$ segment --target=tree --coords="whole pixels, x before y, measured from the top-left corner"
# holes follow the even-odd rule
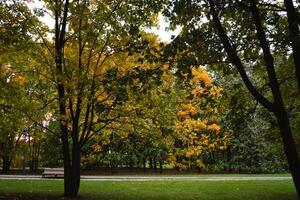
[[[284,6],[276,2],[272,4],[266,1],[259,1],[253,0],[245,1],[215,1],[210,0],[206,1],[185,2],[181,1],[175,3],[173,8],[178,16],[173,15],[167,12],[166,14],[173,17],[174,21],[187,24],[183,31],[189,44],[189,48],[202,44],[209,53],[215,52],[213,56],[204,57],[207,53],[203,54],[194,61],[205,64],[210,58],[212,62],[232,63],[240,75],[245,85],[253,97],[264,107],[276,117],[283,143],[284,150],[287,157],[298,195],[300,197],[300,164],[299,159],[291,129],[290,121],[280,87],[285,83],[286,77],[282,77],[281,74],[276,73],[278,62],[273,57],[280,58],[293,56],[295,65],[296,72],[292,78],[299,77],[296,53],[297,53],[299,40],[297,40],[299,33],[298,29],[299,23],[296,17],[297,12],[293,5],[292,1],[284,1]],[[261,74],[266,83],[263,88],[268,87],[270,95],[263,95],[255,86],[253,78],[249,72],[249,67],[257,68],[262,70]],[[287,18],[278,12],[287,12]],[[209,39],[204,38],[205,34],[211,34]],[[223,57],[222,53],[226,53],[227,57]],[[288,51],[291,45],[293,51]],[[207,19],[201,23],[200,19]],[[205,40],[199,42],[200,38]],[[194,10],[188,13],[187,10]],[[218,45],[218,42],[222,44],[222,46]],[[298,95],[293,96],[295,99]]]
[[[235,171],[260,172],[280,172],[288,168],[285,166],[286,161],[281,144],[280,138],[276,124],[276,119],[253,99],[251,99],[251,95],[241,83],[240,78],[233,74],[224,76],[225,75],[219,72],[216,79],[219,85],[222,85],[222,97],[219,103],[219,112],[221,115],[223,131],[230,132],[231,135],[228,147],[222,156],[223,167],[230,172]]]
[[[220,121],[218,117],[217,102],[221,94],[222,89],[214,85],[213,81],[203,66],[198,68],[193,67],[191,73],[191,79],[184,84],[187,89],[185,91],[182,95],[180,106],[177,116],[174,121],[174,135],[175,143],[173,159],[173,164],[181,169],[190,169],[193,167],[204,167],[204,155],[207,154],[212,163],[214,159],[214,152],[217,150],[226,150],[228,143],[229,135],[222,134],[226,132],[221,132]]]
[[[101,118],[111,111],[117,104],[121,104],[126,97],[125,90],[110,82],[118,74],[117,65],[115,61],[118,55],[123,54],[124,57],[137,51],[141,52],[144,47],[139,33],[139,29],[152,23],[161,6],[160,1],[100,1],[77,1],[61,0],[59,1],[43,1],[45,7],[41,9],[35,9],[31,12],[25,12],[22,6],[26,7],[22,2],[14,1],[15,5],[21,5],[17,11],[18,14],[26,19],[28,23],[33,24],[33,29],[38,42],[36,46],[37,54],[31,54],[32,58],[36,63],[35,71],[42,72],[44,79],[43,81],[48,83],[49,93],[53,100],[48,100],[45,105],[58,103],[49,110],[54,116],[51,120],[59,123],[60,129],[58,133],[38,123],[44,128],[55,135],[59,135],[62,143],[64,166],[64,192],[66,197],[73,197],[77,195],[80,183],[80,161],[82,148],[91,138],[98,134],[115,119],[109,118]],[[44,14],[50,15],[53,19],[55,25],[53,29],[38,25],[32,18],[32,14],[37,17]],[[100,107],[104,102],[107,107]],[[54,88],[57,93],[52,93]]]

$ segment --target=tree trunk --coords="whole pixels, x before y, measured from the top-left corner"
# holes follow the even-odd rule
[[[151,169],[153,169],[153,162],[151,156],[149,159],[149,164]]]
[[[143,158],[143,168],[146,169],[146,160],[147,159]]]
[[[11,161],[9,157],[10,156],[4,156],[2,157],[3,161],[3,169],[2,170],[4,174],[8,173],[10,170]]]
[[[282,140],[283,141],[284,149],[290,168],[293,179],[297,193],[298,193],[298,197],[300,197],[300,163],[298,153],[295,144],[293,136],[291,130],[287,113],[285,109],[281,108],[277,113],[275,113],[278,123]]]
[[[163,173],[163,161],[161,160],[159,161],[160,173]]]
[[[61,137],[63,150],[64,170],[64,196],[69,197],[75,197],[76,195],[73,190],[72,188],[74,187],[73,184],[74,184],[72,178],[73,174],[72,173],[72,168],[70,154],[69,149],[68,132],[67,128],[64,123],[61,122],[60,127],[61,125]]]
[[[73,193],[75,197],[76,196],[79,190],[80,184],[80,150],[78,146],[78,145],[77,141],[74,145],[73,143],[72,156],[72,178],[73,182],[72,189],[72,195]]]
[[[153,163],[155,172],[157,171],[157,166],[156,155],[153,159]]]
[[[67,197],[76,197],[78,193],[80,184],[80,151],[79,151],[75,149],[72,153],[72,158],[71,165],[67,165],[69,164],[65,162],[64,169],[64,196]],[[64,160],[67,161],[67,160],[68,159]]]
[[[227,171],[230,172],[232,172],[231,163],[232,165],[231,160],[232,156],[231,152],[231,148],[229,146],[226,150],[226,161],[228,165]]]
[[[299,14],[295,8],[292,0],[284,0],[285,5],[287,13],[289,29],[289,34],[288,38],[291,42],[292,49],[293,51],[293,55],[295,70],[295,74],[297,79],[299,95],[300,93],[300,56],[299,58],[300,50],[300,43],[299,22],[299,18],[298,16]]]
[[[34,165],[34,170],[37,171],[39,167],[38,165],[39,165],[40,150],[40,145],[38,145],[36,156],[35,162]]]

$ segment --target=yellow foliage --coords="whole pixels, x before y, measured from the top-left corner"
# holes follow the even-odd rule
[[[206,126],[205,122],[204,122],[200,120],[196,120],[189,118],[188,118],[184,120],[183,123],[185,127],[192,131],[197,131],[202,130],[206,128]]]
[[[188,104],[182,105],[182,110],[178,112],[178,115],[183,117],[184,116],[190,115],[193,116],[197,114],[198,113],[198,109],[190,103]]]
[[[196,160],[196,165],[199,167],[204,167],[203,161],[199,159]]]
[[[202,94],[206,92],[207,91],[203,88],[199,86],[195,87],[191,92],[193,95]]]
[[[170,64],[163,64],[163,67],[164,71],[168,70],[170,66],[168,65]]]
[[[223,90],[222,88],[215,86],[211,88],[210,91],[210,95],[212,96],[216,96],[220,95]]]
[[[22,76],[15,76],[12,80],[16,82],[21,85],[23,85],[24,84],[26,79]]]
[[[218,132],[221,130],[221,127],[218,125],[214,123],[212,124],[207,126],[207,129],[210,130]]]
[[[200,66],[202,67],[195,68],[195,67],[192,69],[192,73],[193,77],[191,81],[192,81],[192,83],[196,84],[202,81],[207,85],[211,84],[212,82],[212,80],[207,72],[204,68],[204,67]]]
[[[92,147],[92,148],[95,154],[96,153],[101,152],[102,151],[102,147],[101,146],[97,144],[93,144]]]

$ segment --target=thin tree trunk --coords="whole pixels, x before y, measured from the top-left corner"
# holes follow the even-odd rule
[[[2,158],[3,164],[2,162],[3,166],[2,170],[4,174],[8,173],[10,170],[11,161],[9,157],[10,156],[3,156]]]
[[[156,155],[153,159],[153,163],[155,172],[157,171],[157,166]]]
[[[232,154],[231,153],[231,149],[229,146],[226,150],[226,160],[228,164],[228,170],[227,168],[228,172],[232,172],[231,163]]]
[[[29,152],[29,168],[32,173],[33,169],[33,155],[32,151],[34,150],[32,150],[31,137],[31,133],[30,135],[28,131],[28,138]]]
[[[151,157],[149,159],[150,168],[153,169],[153,161]]]
[[[143,168],[146,169],[146,160],[147,159],[143,158]]]
[[[161,160],[159,161],[160,173],[163,173],[163,161]]]
[[[39,167],[38,165],[39,165],[40,150],[40,145],[38,145],[37,150],[35,162],[35,166],[34,170],[37,171]]]

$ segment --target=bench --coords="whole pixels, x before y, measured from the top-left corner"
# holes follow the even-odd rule
[[[64,176],[64,169],[62,168],[45,168],[43,174],[42,172],[42,177],[45,178],[63,178]]]

